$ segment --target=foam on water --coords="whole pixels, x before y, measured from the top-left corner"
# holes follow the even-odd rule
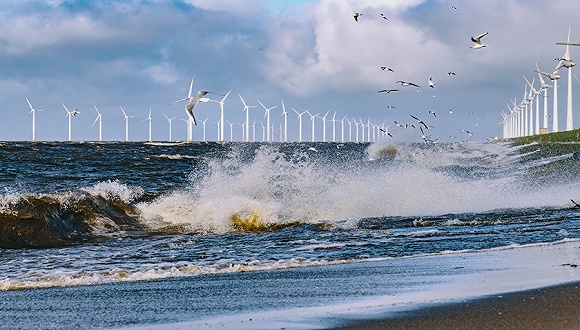
[[[251,217],[265,225],[282,225],[292,223],[319,223],[342,224],[350,219],[392,216],[423,216],[453,213],[480,212],[504,208],[516,208],[562,206],[570,200],[569,191],[580,188],[578,182],[564,186],[546,186],[539,189],[518,181],[524,167],[517,162],[519,156],[505,144],[455,144],[434,150],[410,146],[389,146],[390,152],[381,152],[388,145],[378,143],[369,145],[367,152],[371,161],[361,154],[359,159],[340,160],[340,157],[314,158],[315,154],[304,150],[298,150],[291,154],[280,152],[276,146],[265,146],[257,149],[250,161],[240,161],[242,150],[234,151],[229,159],[210,160],[210,170],[203,175],[195,175],[190,187],[169,194],[149,203],[141,203],[139,207],[143,221],[152,228],[162,228],[168,226],[185,226],[187,230],[209,233],[224,233],[239,229],[232,224],[232,216]],[[397,148],[394,158],[392,148]]]

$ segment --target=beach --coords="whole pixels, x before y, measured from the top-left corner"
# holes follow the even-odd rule
[[[454,328],[534,328],[555,328],[578,324],[574,312],[580,297],[578,283],[580,272],[573,264],[580,256],[580,242],[566,242],[558,244],[545,244],[466,253],[455,253],[319,267],[310,267],[273,271],[191,276],[154,281],[143,281],[3,292],[0,307],[0,329],[65,329],[73,327],[79,329],[320,329],[344,328],[348,329],[419,328],[443,329]]]
[[[478,299],[446,304],[442,304],[417,310],[397,313],[390,318],[362,321],[337,327],[337,329],[349,330],[382,329],[388,330],[405,329],[427,330],[448,329],[571,329],[578,329],[580,325],[580,282],[574,282],[565,284],[518,292],[495,295]]]

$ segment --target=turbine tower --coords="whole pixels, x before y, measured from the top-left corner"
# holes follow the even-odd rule
[[[147,118],[145,120],[149,121],[148,126],[148,141],[151,142],[152,142],[152,124],[151,111],[151,107],[149,113],[149,114]]]
[[[133,118],[135,116],[129,116],[127,115],[122,107],[120,107],[122,112],[124,116],[124,117],[123,121],[125,121],[125,127],[126,125],[125,134],[125,142],[128,142],[129,140],[129,118]]]
[[[557,69],[549,73],[544,72],[537,70],[534,71],[546,76],[553,82],[553,86],[554,90],[553,89],[554,96],[553,101],[552,132],[557,132],[559,131],[558,126],[559,126],[558,117],[558,100],[557,81],[560,77],[561,76],[557,74]]]
[[[94,107],[97,113],[97,116],[92,126],[90,127],[92,127],[97,123],[95,122],[99,121],[99,142],[103,141],[102,140],[102,115],[98,110],[95,104]]]
[[[307,111],[300,113],[293,108],[292,108],[294,112],[296,112],[298,116],[299,122],[299,141],[297,142],[302,142],[302,115],[306,113]]]
[[[569,27],[567,42],[563,43],[555,43],[558,44],[562,44],[566,45],[566,50],[563,58],[560,59],[560,62],[556,70],[560,68],[560,67],[564,67],[568,69],[568,89],[567,108],[566,131],[574,130],[573,120],[572,97],[572,68],[576,64],[570,58],[570,45],[575,45],[575,43],[571,43],[570,41],[571,27]]]
[[[258,103],[263,107],[265,111],[266,125],[267,129],[266,130],[267,137],[266,141],[269,142],[274,139],[272,139],[270,129],[270,111],[278,106],[274,106],[270,108],[266,108],[266,106],[258,100]]]
[[[283,99],[282,102],[282,110],[283,108],[282,116],[284,116],[284,129],[283,142],[287,142],[287,120],[288,114],[285,109],[285,105]]]
[[[165,117],[167,118],[169,127],[169,140],[167,141],[171,142],[172,140],[172,119],[173,121],[176,117],[169,118],[168,116],[164,114]]]
[[[71,141],[72,123],[72,116],[75,116],[80,113],[78,110],[79,109],[72,110],[74,111],[69,111],[67,107],[61,102],[64,108],[67,113],[66,117],[68,117],[68,139],[69,143]]]
[[[326,142],[326,118],[330,111],[329,109],[326,114],[322,117],[319,117],[322,119],[323,125],[323,142]]]
[[[249,130],[249,109],[257,106],[248,106],[245,102],[244,100],[238,92],[238,94],[244,106],[244,108],[242,112],[246,112],[246,123],[245,121],[246,128],[246,132],[250,131]],[[249,142],[249,135],[245,138],[246,142]],[[244,140],[243,138],[242,140]]]
[[[219,142],[224,142],[224,103],[226,99],[232,90],[231,88],[226,95],[225,95],[221,101],[209,100],[218,103],[220,106],[220,117],[218,129],[218,138]]]
[[[543,99],[544,99],[543,106],[544,109],[543,114],[543,123],[542,127],[546,129],[547,131],[548,127],[548,109],[547,105],[548,101],[548,96],[547,91],[550,86],[544,81],[542,74],[538,73],[540,84],[540,90],[544,90],[544,94]],[[537,62],[536,63],[537,73],[539,70]]]
[[[312,115],[307,109],[306,112],[311,118],[311,142],[315,142],[315,118],[320,116],[318,114]]]
[[[42,110],[33,108],[33,107],[28,99],[25,97],[26,100],[31,110],[28,115],[28,116],[32,115],[32,140],[34,143],[35,139],[35,113],[38,111],[44,111]]]

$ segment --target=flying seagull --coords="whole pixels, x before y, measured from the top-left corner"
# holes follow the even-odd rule
[[[396,107],[392,105],[387,105],[386,108],[389,109],[393,109]]]
[[[380,15],[383,19],[387,20],[389,19],[385,16],[383,16],[385,15],[381,13]]]
[[[454,6],[452,6],[452,10],[453,9],[457,11],[457,8]]]
[[[400,80],[396,82],[401,84],[401,86],[414,86],[418,88],[420,88],[420,86],[416,84],[410,82],[400,81]]]
[[[428,112],[434,116],[435,117],[436,117],[436,113],[433,111],[429,110]]]
[[[400,90],[394,89],[384,89],[377,92],[379,93],[383,92],[387,93],[396,92]]]
[[[417,120],[417,122],[421,125],[423,125],[426,129],[430,129],[429,128],[423,121],[416,117],[412,115],[410,115],[413,119]]]
[[[392,69],[393,68],[383,66],[382,65],[381,70],[385,71],[383,70],[387,70],[393,72],[395,71]]]
[[[482,48],[487,46],[481,43],[481,38],[487,35],[489,33],[487,32],[484,33],[475,37],[471,37],[471,39],[474,44],[474,45],[469,48],[477,49]]]
[[[358,13],[354,13],[354,19],[357,23],[358,21],[358,17],[361,16],[362,16],[362,14],[357,12]]]
[[[448,74],[449,76],[454,75],[456,75],[456,73],[452,71],[448,72]]]
[[[435,84],[432,80],[432,78],[430,78],[429,77],[428,82],[429,87],[434,88],[435,86]]]

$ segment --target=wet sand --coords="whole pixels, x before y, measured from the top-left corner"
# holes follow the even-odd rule
[[[337,329],[350,330],[385,329],[389,330],[402,329],[432,330],[445,329],[580,329],[580,282],[570,283],[538,289],[492,296],[456,303],[442,304],[417,310],[396,313],[389,318],[378,320],[359,321],[354,323],[346,322],[344,326],[337,327]]]

